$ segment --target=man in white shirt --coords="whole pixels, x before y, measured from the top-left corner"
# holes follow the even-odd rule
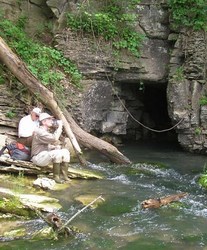
[[[41,112],[41,109],[37,107],[33,109],[30,114],[22,118],[19,123],[18,130],[18,141],[28,147],[31,147],[34,130],[38,127],[39,127],[39,116]]]

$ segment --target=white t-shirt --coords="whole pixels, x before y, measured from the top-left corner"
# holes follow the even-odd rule
[[[21,137],[28,137],[33,135],[34,130],[38,127],[39,127],[39,122],[37,121],[33,121],[30,114],[26,116],[21,119],[19,123],[18,130],[18,136]]]

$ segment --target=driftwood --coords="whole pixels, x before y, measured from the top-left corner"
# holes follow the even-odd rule
[[[170,195],[165,197],[153,199],[146,200],[141,203],[143,209],[144,208],[158,208],[162,206],[166,205],[172,202],[177,201],[182,198],[186,196],[188,194],[186,193],[180,193],[178,194]]]
[[[101,199],[102,201],[106,201],[101,197],[103,196],[99,196],[96,198],[91,202],[80,210],[74,215],[63,225],[57,230],[60,232],[61,232],[61,230],[68,226],[69,223],[73,220],[81,213],[86,209],[91,206],[98,200]]]
[[[86,161],[84,159],[80,148],[76,138],[76,136],[82,145],[90,149],[94,149],[107,156],[112,162],[122,164],[129,164],[130,160],[120,152],[119,152],[117,148],[110,144],[96,137],[89,134],[80,128],[73,119],[70,114],[66,109],[60,109],[58,102],[55,98],[54,94],[41,83],[30,71],[22,60],[15,54],[0,36],[0,59],[21,83],[27,87],[31,93],[38,96],[48,109],[59,119],[63,121],[64,128],[66,134],[70,139],[76,153],[80,161],[84,165],[86,165]]]
[[[56,238],[57,240],[59,235],[63,235],[66,237],[73,235],[75,235],[76,231],[72,228],[74,227],[69,227],[68,224],[73,220],[81,213],[89,207],[99,199],[104,200],[102,197],[103,196],[99,196],[96,198],[91,202],[80,210],[70,218],[67,222],[63,223],[63,222],[59,216],[55,213],[48,213],[46,216],[42,214],[42,212],[35,208],[31,207],[29,208],[34,211],[35,211],[37,215],[45,221],[53,230],[55,234],[55,240]]]
[[[72,228],[68,227],[63,227],[63,223],[60,217],[55,213],[49,213],[45,216],[38,210],[36,209],[35,211],[37,215],[45,221],[48,225],[48,226],[52,228],[55,234],[54,236],[56,240],[57,238],[58,240],[58,235],[61,234],[62,234],[66,237],[70,236],[75,234],[74,230]],[[60,228],[62,228],[61,233],[59,233]]]

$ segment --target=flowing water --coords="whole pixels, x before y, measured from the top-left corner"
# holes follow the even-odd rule
[[[69,188],[63,191],[53,191],[52,196],[57,197],[63,207],[59,213],[63,220],[67,220],[84,206],[75,200],[79,196],[85,195],[102,196],[106,201],[94,209],[87,209],[73,220],[70,224],[76,227],[81,231],[75,238],[69,239],[62,238],[56,241],[48,240],[32,241],[28,239],[11,241],[0,242],[0,249],[8,249],[31,250],[35,249],[48,250],[84,249],[94,250],[98,249],[157,250],[163,249],[170,250],[184,250],[207,249],[207,191],[199,186],[197,182],[200,173],[202,172],[206,162],[206,156],[196,155],[184,152],[178,147],[170,143],[166,145],[149,143],[124,146],[121,151],[131,159],[133,163],[128,166],[120,166],[107,163],[100,163],[100,157],[88,167],[102,173],[107,177],[103,180],[73,180]],[[181,200],[177,206],[166,206],[156,209],[141,209],[141,202],[147,199],[160,197],[185,191],[189,194]],[[45,223],[39,219],[27,223],[28,228],[41,228]],[[156,164],[166,167],[164,168],[155,168]]]

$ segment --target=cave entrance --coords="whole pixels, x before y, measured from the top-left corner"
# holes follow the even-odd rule
[[[128,110],[135,119],[129,116],[128,118],[126,130],[126,135],[123,136],[123,140],[128,140],[133,141],[156,139],[170,140],[177,141],[177,136],[174,129],[167,132],[155,132],[150,130],[149,128],[160,131],[167,129],[173,126],[170,119],[168,115],[167,102],[166,90],[167,84],[149,83],[142,83],[136,84],[121,84],[121,98],[123,98],[125,102],[125,105]],[[139,122],[143,124],[142,126]]]

